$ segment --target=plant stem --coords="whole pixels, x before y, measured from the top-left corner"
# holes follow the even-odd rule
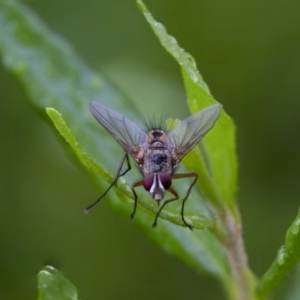
[[[232,273],[232,277],[230,283],[226,286],[228,298],[232,300],[254,300],[258,299],[255,293],[255,284],[256,280],[253,274],[248,267],[248,260],[244,245],[244,242],[242,236],[242,226],[240,220],[239,212],[237,210],[232,211],[227,208],[219,209],[214,211],[217,221],[224,228],[225,234],[223,238],[219,239],[223,246],[227,256],[229,265]]]

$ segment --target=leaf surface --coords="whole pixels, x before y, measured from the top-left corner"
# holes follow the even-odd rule
[[[131,102],[116,90],[100,75],[89,68],[75,53],[72,47],[46,27],[36,15],[25,6],[17,2],[0,1],[0,50],[6,68],[12,72],[23,86],[30,102],[40,113],[44,114],[46,108],[57,128],[74,150],[77,157],[76,161],[84,164],[90,171],[91,177],[102,192],[106,189],[114,176],[123,152],[120,147],[95,120],[89,111],[88,104],[92,101],[97,101],[120,112],[136,122],[134,108]],[[151,227],[157,207],[154,201],[142,191],[138,191],[140,204],[133,222],[151,237],[161,248],[178,257],[187,264],[224,281],[228,280],[229,269],[225,253],[216,238],[207,230],[195,230],[191,233],[188,229],[173,224],[183,225],[180,219],[181,202],[175,203],[166,208],[158,221],[158,226],[154,231]],[[213,224],[213,218],[205,203],[201,191],[195,188],[187,204],[186,219],[196,228],[207,228]],[[104,200],[108,202],[118,212],[129,218],[133,208],[132,195],[128,184],[121,178],[118,187],[111,191]],[[185,193],[190,182],[178,182],[177,188],[181,195]],[[228,117],[224,115],[219,128],[225,121],[225,127],[229,125]],[[233,170],[228,179],[231,185],[236,175]],[[223,193],[233,195],[233,188]],[[94,210],[102,208],[100,203]],[[216,185],[225,185],[216,181]],[[221,162],[223,170],[225,163]],[[219,188],[222,194],[224,188]],[[228,162],[233,158],[230,155]],[[228,169],[232,167],[229,162]]]

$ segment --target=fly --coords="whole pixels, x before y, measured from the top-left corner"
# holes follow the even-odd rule
[[[186,201],[190,193],[198,178],[198,173],[176,173],[177,167],[183,158],[204,136],[214,125],[220,114],[222,105],[214,104],[194,114],[181,122],[169,133],[157,128],[145,132],[136,124],[119,113],[104,106],[96,102],[89,103],[91,112],[97,120],[116,140],[121,145],[125,151],[115,177],[112,183],[100,198],[86,208],[84,212],[86,213],[104,197],[121,176],[125,175],[131,168],[129,159],[129,155],[133,158],[142,175],[142,179],[131,186],[134,197],[134,208],[130,218],[133,218],[136,211],[138,198],[135,188],[143,186],[145,190],[149,192],[154,200],[160,205],[161,200],[163,200],[167,191],[174,196],[163,202],[156,215],[152,227],[156,227],[159,215],[163,208],[169,203],[179,199],[178,193],[171,185],[173,179],[192,178],[192,182],[187,191],[183,199],[181,210],[181,217],[184,224],[191,230],[193,229],[191,225],[186,222],[184,215],[184,209]],[[127,165],[126,171],[121,172],[125,161]]]

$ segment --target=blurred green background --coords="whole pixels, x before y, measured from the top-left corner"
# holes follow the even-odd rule
[[[104,201],[89,215],[83,215],[83,208],[100,195],[81,171],[68,158],[56,133],[28,104],[25,96],[17,81],[0,65],[1,96],[0,121],[1,156],[0,247],[0,299],[36,299],[36,274],[46,264],[51,264],[62,271],[77,287],[82,299],[140,299],[142,294],[143,299],[223,299],[222,290],[215,281],[198,274],[159,249],[127,219],[120,218],[107,208]],[[180,45],[193,55],[214,96],[234,119],[237,127],[237,148],[240,161],[240,177],[238,199],[243,220],[245,241],[251,267],[258,276],[262,275],[274,258],[278,248],[283,243],[285,231],[295,216],[299,206],[300,132],[300,42],[299,1],[213,1],[147,0],[147,4],[157,20],[165,24],[170,34],[176,37]],[[188,116],[184,90],[178,66],[160,45],[132,0],[60,1],[24,0],[53,30],[66,39],[90,66],[106,75],[135,102],[139,110],[154,114],[163,111],[174,117],[184,118]],[[300,275],[295,272],[278,292],[275,299],[300,299],[296,282]]]

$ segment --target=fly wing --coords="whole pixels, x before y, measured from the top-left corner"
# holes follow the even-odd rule
[[[116,140],[124,149],[128,153],[135,158],[141,147],[141,145],[145,143],[147,137],[146,133],[141,130],[139,126],[125,117],[119,113],[104,106],[96,102],[90,102],[90,108],[91,112],[97,120]]]
[[[168,146],[172,153],[174,158],[175,156],[179,163],[183,157],[195,146],[214,125],[220,114],[221,110],[221,105],[214,104],[194,114],[188,118],[182,121],[168,134],[167,139]]]

